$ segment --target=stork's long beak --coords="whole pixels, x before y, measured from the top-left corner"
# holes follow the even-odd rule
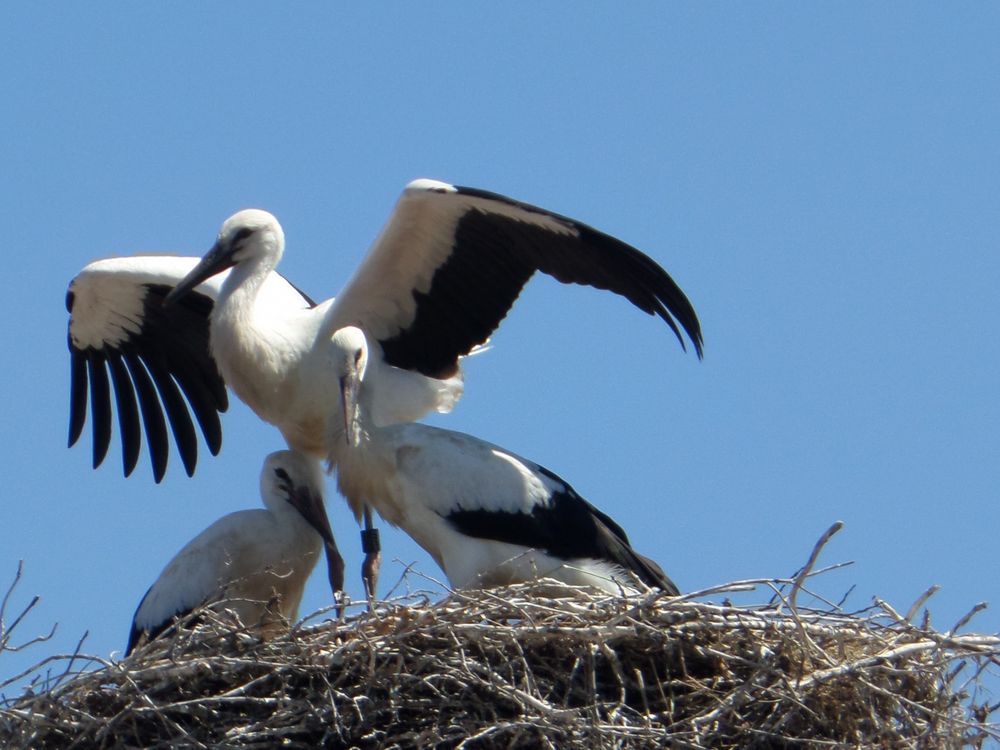
[[[360,379],[357,369],[353,369],[348,373],[340,378],[341,400],[346,438],[350,447],[357,447],[360,443],[360,434],[358,397],[359,393]]]
[[[172,304],[192,290],[199,284],[209,278],[233,266],[235,262],[231,248],[216,242],[197,265],[184,277],[164,299],[164,304]]]
[[[294,487],[290,494],[290,502],[303,517],[322,537],[326,554],[328,570],[328,577],[335,599],[343,592],[344,576],[344,562],[335,541],[326,511],[322,496],[311,491],[306,487]]]

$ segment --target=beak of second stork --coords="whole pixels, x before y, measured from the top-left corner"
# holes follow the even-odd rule
[[[360,384],[360,378],[357,369],[352,370],[340,378],[341,402],[344,421],[345,436],[350,447],[357,447],[360,442],[360,433],[358,397]]]
[[[306,487],[295,487],[291,494],[291,503],[303,517],[320,535],[323,540],[326,555],[328,578],[337,608],[338,618],[343,612],[343,590],[345,565],[334,538],[322,496]]]

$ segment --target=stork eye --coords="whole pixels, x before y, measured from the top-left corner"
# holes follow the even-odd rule
[[[254,229],[247,227],[243,227],[236,232],[232,239],[232,243],[236,243],[249,237],[254,231]]]
[[[287,482],[291,482],[290,477],[287,472],[284,468],[279,467],[274,470],[275,475],[280,479]]]
[[[354,364],[357,365],[359,364],[362,357],[362,351],[363,350],[359,349],[355,351],[354,356]]]

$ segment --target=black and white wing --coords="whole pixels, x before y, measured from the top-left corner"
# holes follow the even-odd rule
[[[552,472],[538,465],[508,454],[508,460],[521,461],[528,468],[549,480],[547,496],[536,497],[535,502],[526,507],[519,497],[515,503],[502,503],[490,508],[455,507],[444,517],[461,534],[540,550],[556,558],[567,561],[589,559],[610,563],[632,573],[647,586],[660,589],[672,595],[679,595],[679,589],[656,562],[634,551],[625,531],[614,520],[581,497],[569,484]]]
[[[99,260],[88,265],[71,281],[65,302],[70,315],[68,342],[71,358],[71,384],[69,446],[75,444],[82,433],[90,406],[93,437],[93,467],[101,465],[110,446],[112,431],[112,387],[121,440],[124,474],[129,476],[137,464],[144,431],[156,482],[165,475],[169,456],[168,422],[187,474],[192,476],[197,462],[198,441],[194,424],[196,420],[211,454],[220,451],[222,436],[219,414],[229,407],[225,385],[209,349],[209,318],[226,273],[208,280],[177,304],[163,307],[163,298],[201,259],[194,257],[162,256],[133,256]],[[277,274],[272,274],[262,291],[287,299],[289,304],[307,307],[313,303]]]
[[[456,375],[459,358],[485,342],[498,326],[532,275],[538,270],[564,283],[587,285],[619,294],[650,315],[657,315],[669,325],[684,347],[683,328],[698,354],[702,355],[702,336],[697,315],[681,289],[657,263],[632,246],[570,218],[493,193],[424,179],[409,183],[379,237],[328,313],[326,333],[347,325],[360,325],[382,348],[386,363],[437,379]]]

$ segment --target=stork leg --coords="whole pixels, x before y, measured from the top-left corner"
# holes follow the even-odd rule
[[[338,619],[343,618],[345,597],[344,590],[344,577],[345,563],[334,540],[324,541],[328,570],[328,578],[336,607],[336,614]]]
[[[372,515],[370,507],[366,505],[364,509],[364,528],[361,533],[362,550],[366,554],[362,567],[362,576],[366,594],[368,598],[370,607],[373,605],[381,562],[379,531],[373,527]]]

